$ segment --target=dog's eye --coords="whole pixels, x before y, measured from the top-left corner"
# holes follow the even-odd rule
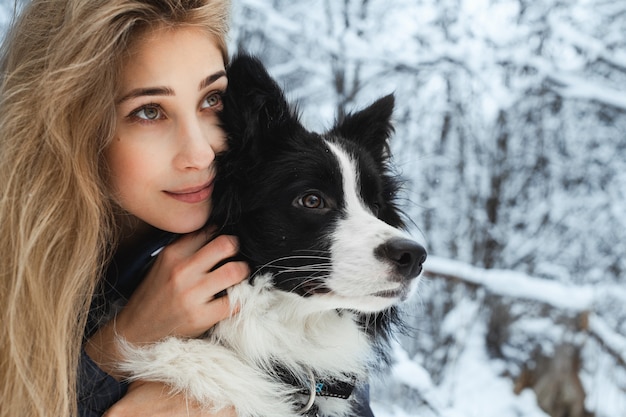
[[[310,193],[303,196],[298,200],[298,204],[304,208],[313,209],[322,209],[326,208],[325,202],[322,196],[314,193]]]
[[[297,208],[306,210],[310,213],[323,215],[328,213],[336,207],[336,204],[334,200],[320,191],[315,189],[310,189],[301,194],[292,201],[292,205]]]

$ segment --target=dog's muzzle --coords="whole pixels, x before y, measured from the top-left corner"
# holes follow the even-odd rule
[[[379,246],[375,251],[376,256],[382,260],[391,263],[394,267],[399,277],[406,280],[412,279],[416,277],[421,273],[423,265],[427,257],[427,253],[424,248],[413,240],[402,238],[394,238]]]

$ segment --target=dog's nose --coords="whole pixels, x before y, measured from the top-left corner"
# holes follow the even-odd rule
[[[427,252],[422,246],[412,240],[401,238],[396,238],[390,240],[379,247],[376,252],[378,256],[394,264],[399,274],[406,279],[411,279],[416,277],[421,273],[423,264],[427,257]]]

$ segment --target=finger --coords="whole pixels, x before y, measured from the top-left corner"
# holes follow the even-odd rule
[[[231,305],[231,301],[228,295],[217,298],[213,298],[210,300],[205,300],[201,303],[195,306],[193,310],[187,317],[185,323],[186,329],[178,329],[178,334],[184,334],[188,336],[195,337],[199,336],[211,328],[220,321],[236,314],[239,310],[238,305]]]
[[[207,244],[210,238],[210,235],[204,232],[197,232],[184,235],[174,241],[165,248],[163,252],[169,253],[173,257],[180,259],[182,259],[190,257]]]
[[[191,261],[204,271],[207,272],[212,270],[222,262],[237,255],[239,248],[239,241],[235,236],[225,235],[220,235],[203,246],[193,255]]]
[[[208,320],[206,324],[207,329],[212,327],[220,321],[224,320],[237,314],[240,310],[240,306],[231,304],[229,296],[225,294],[225,296],[215,299],[208,303],[207,302],[205,313]]]
[[[165,248],[160,255],[161,260],[166,264],[175,265],[183,261],[198,272],[206,272],[216,264],[221,255],[219,251],[229,247],[228,242],[224,242],[220,239],[217,244],[211,244],[211,235],[213,228],[203,231],[187,234],[180,237]],[[231,251],[225,253],[230,253],[237,250],[237,240],[233,238]],[[207,246],[200,256],[195,256],[198,252]],[[211,255],[210,251],[218,250],[210,256],[206,256],[207,253]]]
[[[207,274],[205,279],[199,285],[196,289],[198,296],[201,297],[204,302],[212,301],[213,299],[220,298],[218,295],[229,288],[241,282],[249,276],[250,270],[246,262],[238,261],[232,261],[221,266],[217,269]]]

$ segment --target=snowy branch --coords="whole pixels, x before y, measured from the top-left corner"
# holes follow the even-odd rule
[[[606,324],[606,322],[596,315],[593,314],[589,316],[589,321],[588,325],[590,334],[608,351],[617,359],[620,365],[626,367],[626,337],[615,332]]]
[[[620,91],[598,84],[600,83],[590,82],[580,76],[571,75],[563,73],[551,73],[546,77],[547,81],[551,83],[554,90],[564,97],[594,101],[603,104],[626,111],[626,91]]]
[[[557,36],[564,40],[567,43],[577,47],[586,55],[591,59],[597,59],[603,61],[619,70],[626,72],[626,53],[619,51],[608,49],[603,41],[594,38],[577,30],[566,23],[554,19],[550,19],[551,27]]]
[[[440,278],[461,282],[470,286],[484,289],[490,294],[525,301],[537,302],[563,312],[563,316],[571,316],[572,312],[581,319],[582,323],[577,322],[577,328],[569,329],[574,333],[582,332],[586,333],[596,340],[617,362],[621,367],[626,367],[626,337],[613,330],[604,319],[594,312],[594,306],[606,299],[608,294],[622,295],[623,291],[608,285],[604,287],[583,285],[575,286],[529,276],[518,272],[505,270],[489,270],[476,267],[461,262],[430,256],[425,266],[424,275],[430,278]]]
[[[556,308],[581,312],[589,310],[593,306],[594,296],[594,289],[590,286],[575,286],[533,277],[517,272],[505,270],[488,270],[479,268],[460,262],[430,256],[425,267],[425,275],[429,276],[459,279],[467,283],[483,287],[493,294],[544,303]]]

